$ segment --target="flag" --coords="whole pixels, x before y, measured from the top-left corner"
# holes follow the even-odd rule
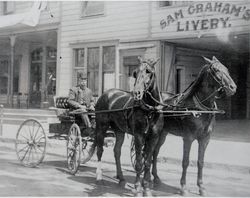
[[[39,22],[40,15],[42,10],[46,9],[47,5],[47,2],[45,1],[35,1],[33,4],[33,5],[29,11],[24,13],[8,15],[0,16],[0,28],[12,26],[19,24],[22,24],[35,27]]]

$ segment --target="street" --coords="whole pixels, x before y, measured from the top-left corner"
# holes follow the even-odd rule
[[[17,160],[13,143],[5,143],[1,142],[0,149],[0,196],[134,196],[133,191],[133,185],[135,174],[130,166],[124,166],[124,176],[128,183],[125,188],[120,188],[116,179],[114,178],[115,174],[115,166],[113,162],[103,164],[104,184],[102,185],[97,185],[95,181],[95,169],[96,165],[95,158],[86,164],[81,166],[79,171],[75,176],[68,174],[66,166],[66,160],[62,156],[47,154],[42,164],[37,168],[28,168],[21,165]],[[222,196],[226,197],[233,196],[250,196],[250,191],[249,187],[250,179],[249,174],[247,174],[225,170],[216,170],[208,168],[204,168],[204,185],[207,190],[207,196]],[[153,196],[180,196],[179,191],[179,181],[181,174],[181,165],[173,164],[159,163],[159,174],[163,182],[161,186],[153,189]],[[187,187],[190,193],[186,196],[198,196],[198,189],[196,185],[196,167],[189,167],[187,177]],[[109,155],[113,155],[112,148],[105,148],[105,153]]]

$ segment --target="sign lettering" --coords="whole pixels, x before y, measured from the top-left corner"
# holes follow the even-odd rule
[[[187,31],[200,30],[204,30],[222,28],[231,28],[230,18],[231,16],[238,17],[246,21],[250,21],[250,9],[243,5],[239,6],[232,4],[224,2],[207,2],[203,3],[199,3],[190,5],[187,9],[188,10],[180,9],[171,14],[167,15],[165,18],[160,21],[160,25],[162,29],[166,29],[170,24],[177,23],[176,30],[178,32]],[[210,15],[215,12],[225,15],[224,17],[212,18],[205,18],[205,14]],[[202,19],[184,20],[185,18],[189,18],[194,15],[201,16]],[[185,16],[185,12],[187,16]]]

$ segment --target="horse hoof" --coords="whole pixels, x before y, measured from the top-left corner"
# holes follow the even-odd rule
[[[105,184],[103,180],[96,180],[96,184],[99,185],[100,185],[104,186]]]
[[[146,197],[152,197],[152,193],[150,189],[145,189],[143,194],[145,198]]]
[[[181,189],[180,192],[181,196],[187,196],[188,194],[188,193],[187,189]]]
[[[125,180],[121,180],[119,181],[119,185],[121,188],[125,188],[126,184],[126,181]]]
[[[159,178],[155,178],[154,181],[154,187],[156,187],[162,184],[161,180]]]
[[[136,192],[135,195],[135,197],[143,197],[143,193],[141,192]]]
[[[200,196],[207,196],[206,190],[202,189],[199,189],[199,192]]]

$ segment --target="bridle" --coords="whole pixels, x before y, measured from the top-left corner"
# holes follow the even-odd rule
[[[193,97],[193,98],[195,105],[196,106],[201,109],[206,110],[217,110],[217,107],[215,101],[214,102],[214,108],[211,108],[205,105],[204,103],[213,97],[215,97],[215,99],[219,99],[221,97],[215,95],[221,91],[221,90],[227,88],[223,80],[223,76],[225,75],[223,71],[220,71],[222,74],[221,78],[217,78],[219,77],[215,74],[217,73],[214,68],[214,64],[218,62],[219,61],[216,61],[212,63],[211,64],[209,67],[208,72],[216,82],[217,83],[219,84],[219,87],[215,90],[208,96],[205,99],[201,100],[198,97],[196,93]]]
[[[212,98],[212,97],[216,97],[217,100],[220,97],[216,96],[222,89],[223,89],[227,87],[224,82],[223,79],[224,72],[222,72],[222,76],[220,80],[216,74],[216,72],[214,69],[214,64],[217,62],[215,62],[210,64],[208,71],[208,75],[209,73],[215,81],[219,84],[219,87],[215,90],[208,96],[205,99],[201,100],[198,97],[196,93],[194,96],[195,106],[197,106],[201,109],[206,110],[214,110],[217,108],[215,104],[215,109],[211,109],[211,108],[206,106],[204,103],[205,102]],[[173,105],[164,103],[160,101],[153,97],[153,95],[147,90],[145,90],[147,93],[151,98],[153,100],[159,105],[166,107],[181,107],[178,105]],[[190,107],[182,107],[185,108],[192,108]]]

